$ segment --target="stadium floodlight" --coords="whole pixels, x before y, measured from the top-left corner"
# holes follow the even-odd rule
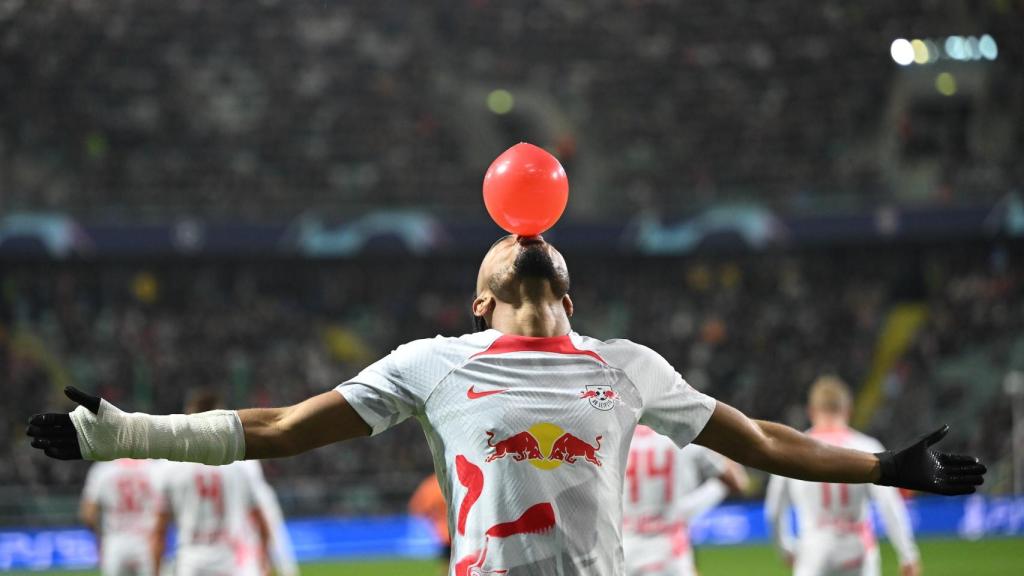
[[[940,72],[935,79],[935,87],[938,92],[945,96],[952,96],[956,94],[957,90],[957,84],[954,76],[948,72]]]
[[[954,60],[965,60],[964,45],[964,39],[959,36],[951,36],[946,38],[944,45],[945,52],[948,57]]]
[[[914,62],[914,50],[911,42],[904,38],[898,38],[892,42],[890,49],[891,56],[896,63],[902,66],[908,66]]]
[[[913,53],[913,61],[918,64],[925,64],[929,62],[929,52],[928,47],[923,40],[915,39],[911,41]]]
[[[978,49],[982,57],[988,60],[996,60],[998,53],[998,47],[993,37],[989,34],[985,34],[980,37],[978,44]]]

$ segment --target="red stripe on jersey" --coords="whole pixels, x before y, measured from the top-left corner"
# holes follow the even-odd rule
[[[497,524],[488,529],[486,535],[492,537],[506,537],[519,534],[533,534],[542,532],[553,528],[556,523],[554,510],[550,503],[544,502],[535,505],[526,510],[519,518],[513,521]]]
[[[459,535],[465,535],[465,527],[469,512],[482,493],[484,482],[484,477],[481,469],[460,454],[456,458],[456,470],[459,482],[466,488],[467,492],[460,506],[457,522],[457,531]]]
[[[543,352],[572,355],[583,355],[591,357],[602,363],[607,364],[600,355],[590,350],[581,350],[575,347],[568,335],[552,337],[531,337],[505,334],[498,338],[484,351],[475,354],[470,358],[475,358],[480,356],[501,354],[515,352]]]

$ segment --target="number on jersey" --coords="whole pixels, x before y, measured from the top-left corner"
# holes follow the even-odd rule
[[[193,539],[198,542],[210,542],[220,539],[223,535],[223,528],[225,521],[225,511],[222,479],[220,472],[214,469],[208,469],[196,473],[194,480],[197,494],[199,498],[199,504],[205,522],[198,524],[203,527],[197,529]]]
[[[150,501],[151,495],[151,491],[148,480],[144,476],[134,475],[124,475],[117,478],[116,487],[118,496],[116,509],[119,513],[132,514],[142,512],[146,502]]]
[[[674,477],[674,461],[676,449],[669,449],[658,451],[653,448],[649,448],[645,450],[631,452],[626,471],[630,501],[635,504],[640,498],[640,485],[648,485],[657,480],[662,480],[663,500],[666,504],[671,502],[673,497]]]

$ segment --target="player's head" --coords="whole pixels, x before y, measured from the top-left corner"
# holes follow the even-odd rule
[[[560,253],[540,236],[522,237],[508,234],[495,242],[484,257],[479,270],[476,286],[476,295],[472,308],[478,330],[488,327],[496,305],[509,305],[517,309],[525,304],[536,306],[559,306],[568,315],[572,315],[572,302],[568,295],[570,280],[566,262]]]
[[[808,406],[808,415],[812,424],[816,426],[845,425],[849,420],[852,404],[852,398],[850,390],[843,380],[833,375],[825,375],[818,378],[812,385],[809,393]]]
[[[222,408],[221,398],[218,392],[209,388],[201,387],[189,390],[186,397],[185,410],[185,414],[193,414]]]

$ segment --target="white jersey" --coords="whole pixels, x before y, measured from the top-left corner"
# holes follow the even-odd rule
[[[692,389],[661,356],[649,349],[626,340],[599,341],[572,333],[561,337],[537,338],[503,335],[495,329],[456,338],[439,337],[407,343],[337,388],[376,435],[412,415],[420,420],[433,454],[439,481],[448,503],[453,549],[450,574],[457,576],[499,573],[540,575],[621,574],[623,570],[621,527],[623,481],[630,442],[638,420],[671,437],[680,447],[688,444],[704,427],[715,407],[715,400]]]
[[[727,470],[725,457],[701,446],[689,445],[680,449],[669,439],[644,426],[638,426],[631,445],[626,473],[623,520],[623,534],[627,574],[668,574],[695,573],[689,540],[688,525],[690,520],[718,504],[727,494],[727,487],[718,478]]]
[[[252,553],[246,546],[246,536],[252,513],[256,506],[254,490],[241,462],[223,466],[210,466],[196,463],[168,462],[161,467],[161,492],[174,516],[177,527],[177,550],[175,571],[178,576],[194,574],[231,576],[244,569]]]
[[[865,573],[860,567],[876,564],[877,547],[869,511],[869,500],[874,500],[883,519],[887,533],[903,564],[915,561],[918,555],[905,505],[896,488],[866,484],[818,483],[773,476],[769,482],[766,509],[777,546],[794,557],[797,574]],[[883,451],[882,445],[875,439],[849,428],[811,428],[809,435],[829,444],[875,453]],[[795,545],[789,537],[788,510],[791,505],[795,509],[798,523],[798,541]]]
[[[88,472],[83,493],[83,500],[96,504],[100,512],[101,555],[100,562],[101,572],[105,575],[132,574],[152,574],[149,538],[154,528],[160,505],[155,472],[161,463],[147,460],[118,459],[114,461],[94,463]]]

